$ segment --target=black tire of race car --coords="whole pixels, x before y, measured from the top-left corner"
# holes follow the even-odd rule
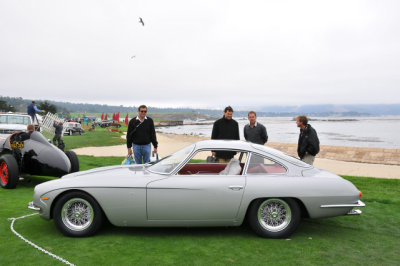
[[[71,168],[70,173],[78,172],[80,167],[79,165],[79,161],[77,156],[75,152],[73,151],[65,151],[65,153],[70,161],[71,164]]]
[[[3,183],[2,179],[0,177],[0,183],[1,187],[8,189],[14,189],[16,186],[18,182],[19,178],[19,167],[17,162],[15,158],[10,154],[5,154],[1,156],[0,157],[0,164],[1,166],[4,162],[6,167],[8,178],[7,183]]]

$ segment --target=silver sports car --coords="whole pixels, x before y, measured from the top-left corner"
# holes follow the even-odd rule
[[[96,233],[106,219],[116,226],[160,227],[181,226],[240,226],[246,218],[252,228],[259,236],[273,238],[285,238],[292,234],[298,226],[302,217],[317,218],[345,215],[358,215],[362,212],[353,208],[366,206],[360,200],[361,192],[350,182],[334,174],[312,166],[274,149],[264,146],[241,141],[217,140],[199,141],[180,150],[154,164],[104,167],[65,175],[60,179],[49,181],[36,186],[33,201],[29,203],[29,208],[39,211],[40,216],[45,219],[54,219],[56,225],[63,234],[74,237],[87,236]],[[217,162],[208,159],[213,151],[230,152],[234,157],[228,162]]]

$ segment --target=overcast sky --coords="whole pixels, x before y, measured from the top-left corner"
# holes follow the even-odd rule
[[[75,0],[62,1],[54,0],[0,0],[0,95],[33,99],[45,99],[130,106],[134,105],[211,107],[289,104],[313,104],[400,103],[400,0],[355,1],[351,0],[317,1],[249,0],[244,1],[204,0],[125,1]],[[143,18],[145,26],[139,24],[139,17]]]

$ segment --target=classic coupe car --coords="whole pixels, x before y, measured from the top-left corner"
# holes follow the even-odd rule
[[[28,207],[39,212],[40,216],[45,219],[53,219],[57,227],[64,235],[76,237],[92,235],[97,232],[106,219],[116,226],[160,227],[199,226],[240,226],[247,218],[253,230],[262,237],[277,238],[285,238],[292,234],[298,226],[302,217],[314,218],[331,217],[349,214],[356,215],[362,212],[352,208],[365,206],[360,200],[361,192],[350,182],[334,174],[312,166],[279,151],[260,145],[241,141],[209,140],[192,144],[153,164],[115,166],[99,168],[67,175],[57,180],[48,181],[35,187],[33,200]],[[206,159],[214,151],[231,151],[237,154],[229,163],[209,163]]]
[[[35,131],[30,136],[24,132],[16,132],[10,135],[6,138],[0,138],[0,183],[1,187],[9,189],[15,188],[19,179],[20,174],[25,173],[34,175],[53,176],[59,177],[69,173],[79,171],[79,162],[76,154],[72,151],[68,151],[64,152],[52,144],[39,132]]]

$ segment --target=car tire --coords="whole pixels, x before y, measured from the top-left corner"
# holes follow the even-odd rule
[[[78,172],[80,167],[79,162],[79,160],[75,152],[73,151],[65,151],[65,153],[67,156],[71,164],[71,168],[70,173]]]
[[[301,219],[301,211],[299,205],[295,200],[288,198],[265,198],[254,201],[250,207],[248,215],[250,227],[252,228],[255,233],[262,237],[269,238],[287,238],[296,230],[300,223]]]
[[[0,157],[0,183],[1,187],[8,189],[12,189],[15,188],[18,182],[19,178],[19,167],[17,162],[15,158],[10,154],[5,154]]]
[[[86,237],[95,234],[101,227],[105,219],[103,212],[98,203],[88,194],[78,191],[69,192],[57,200],[54,206],[53,213],[53,218],[56,226],[60,231],[60,232],[66,236],[75,237]]]

